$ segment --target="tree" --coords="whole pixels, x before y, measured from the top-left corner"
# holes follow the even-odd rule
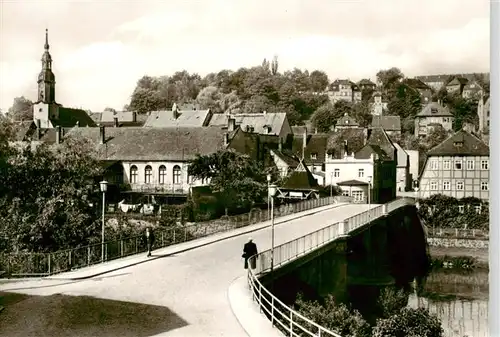
[[[335,108],[333,104],[327,103],[316,110],[313,115],[311,119],[313,126],[320,132],[326,132],[330,131],[335,124],[338,118],[335,112]]]
[[[410,308],[403,308],[400,312],[388,318],[377,320],[377,323],[373,330],[372,335],[375,337],[383,337],[387,336],[402,337],[442,337],[444,332],[439,319],[434,315],[430,314],[428,310],[423,308],[414,309]]]
[[[384,90],[388,91],[395,88],[397,84],[399,84],[404,77],[404,75],[399,68],[393,67],[385,70],[381,70],[376,74],[377,80],[381,85]]]
[[[140,114],[144,114],[149,112],[163,109],[168,108],[165,100],[160,96],[159,92],[151,89],[137,87],[132,96],[129,108],[133,111],[135,111]]]
[[[435,125],[429,133],[424,139],[424,143],[427,149],[431,149],[436,146],[443,142],[448,136],[448,132],[440,125]]]
[[[360,101],[362,102],[355,103],[352,108],[352,117],[363,127],[367,127],[371,124],[372,120],[371,108],[370,107],[369,103],[365,101]]]
[[[21,121],[26,121],[33,120],[33,102],[23,96],[14,98],[13,106],[8,109],[8,115],[12,120]]]
[[[275,55],[271,63],[271,71],[272,75],[277,75],[278,73],[278,59],[277,55]]]
[[[267,187],[266,172],[260,163],[252,160],[249,156],[241,154],[231,150],[222,150],[212,154],[203,156],[198,156],[192,160],[189,166],[189,174],[196,179],[210,179],[210,186],[212,190],[222,202],[227,210],[232,210],[240,208],[249,208],[254,204],[263,200],[265,196]]]
[[[324,92],[327,87],[329,83],[329,80],[327,75],[325,72],[317,70],[313,70],[309,76],[310,80],[310,86],[312,91],[315,92]]]
[[[115,113],[116,111],[116,109],[108,107],[107,107],[103,110],[105,111],[109,111]]]
[[[33,149],[29,146],[10,148],[7,164],[1,164],[3,183],[0,187],[0,215],[1,227],[0,238],[2,249],[9,251],[51,251],[84,245],[98,232],[98,227],[96,213],[88,203],[98,204],[99,192],[93,189],[93,179],[102,173],[91,144],[87,141],[68,138],[64,143],[53,146],[42,144]]]

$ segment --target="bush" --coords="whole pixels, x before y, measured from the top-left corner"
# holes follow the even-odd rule
[[[384,318],[388,318],[397,313],[403,308],[407,306],[408,302],[408,294],[402,289],[397,289],[393,287],[387,287],[382,290],[377,301],[377,305],[380,311],[380,317]]]
[[[437,316],[430,314],[428,310],[423,308],[414,309],[410,308],[403,308],[400,312],[387,318],[378,319],[377,323],[372,332],[373,337],[384,337],[388,336],[397,337],[442,337],[444,332],[440,322]]]

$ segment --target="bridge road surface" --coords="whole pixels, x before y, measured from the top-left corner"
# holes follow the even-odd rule
[[[137,305],[158,306],[165,310],[172,310],[170,315],[163,313],[160,319],[143,308],[129,309],[128,317],[120,326],[99,318],[92,320],[94,310],[106,305],[92,305],[82,313],[70,316],[67,312],[60,314],[73,321],[64,323],[65,331],[58,331],[53,327],[43,335],[34,332],[41,327],[34,322],[46,319],[32,315],[43,315],[56,309],[51,308],[37,309],[26,309],[2,320],[4,313],[0,314],[0,336],[24,337],[35,336],[92,336],[96,337],[113,336],[130,336],[141,337],[152,336],[187,337],[226,336],[231,337],[248,336],[233,313],[228,298],[228,288],[234,280],[244,275],[242,249],[249,236],[253,238],[260,252],[269,249],[271,245],[271,227],[248,234],[227,239],[185,252],[163,257],[93,278],[79,281],[47,280],[31,280],[8,284],[0,285],[0,291],[9,291],[33,295],[47,296],[58,294],[73,296],[88,296],[106,300],[133,302],[127,305],[132,308]],[[300,218],[275,226],[275,244],[279,245],[350,217],[368,209],[369,205],[347,204],[308,216]],[[140,325],[148,327],[148,332],[138,332],[145,328]],[[58,325],[57,318],[51,317]]]

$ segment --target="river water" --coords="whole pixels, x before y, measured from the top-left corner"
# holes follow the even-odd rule
[[[409,306],[414,307],[425,307],[432,313],[437,315],[441,321],[445,332],[444,337],[489,337],[488,324],[488,270],[478,269],[468,272],[462,270],[440,269],[432,272],[427,279],[424,286],[424,290],[420,296],[414,294],[410,295],[409,302]]]

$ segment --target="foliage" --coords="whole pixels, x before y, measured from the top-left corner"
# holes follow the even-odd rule
[[[488,229],[489,219],[489,204],[476,198],[470,197],[459,199],[438,194],[419,201],[420,205],[418,212],[422,220],[424,220],[428,227],[432,226],[450,228],[462,228],[466,227],[470,229]],[[481,212],[479,215],[475,209],[475,205],[481,205]],[[458,206],[464,205],[464,212],[460,214]]]
[[[88,203],[98,204],[99,196],[94,193],[93,178],[102,173],[89,142],[69,138],[66,142],[52,147],[44,144],[32,149],[29,145],[15,147],[11,146],[0,167],[3,183],[0,187],[0,232],[2,250],[50,251],[84,245],[87,239],[97,230],[95,212]]]
[[[404,77],[404,75],[400,69],[395,67],[393,67],[385,70],[381,70],[376,74],[377,80],[385,91],[388,91],[395,88],[401,81]]]
[[[209,155],[199,156],[192,160],[189,167],[189,174],[197,179],[209,179],[211,189],[223,203],[226,209],[247,208],[259,202],[265,198],[267,189],[266,171],[263,168],[261,163],[253,160],[248,156],[236,152],[231,150],[222,150]]]
[[[32,111],[33,102],[23,96],[19,97],[15,97],[12,107],[9,108],[7,113],[9,117],[13,120],[18,121],[26,121],[33,120],[33,109]]]
[[[380,310],[380,318],[388,318],[396,314],[403,308],[407,306],[408,302],[408,294],[402,289],[397,289],[393,287],[387,287],[382,289],[377,302],[377,305]]]
[[[410,308],[404,308],[388,318],[378,319],[375,327],[374,327],[372,335],[376,337],[394,336],[395,337],[442,337],[444,332],[440,322],[437,316],[430,314],[428,310],[423,308],[414,309]]]
[[[389,101],[387,107],[389,114],[399,116],[403,119],[412,118],[418,114],[422,108],[421,105],[420,95],[418,91],[404,84],[394,84],[391,86],[391,90],[389,97]]]
[[[464,123],[469,123],[474,124],[477,128],[478,124],[477,107],[477,103],[471,99],[467,99],[457,94],[448,95],[447,99],[448,105],[451,111],[454,116],[453,128],[456,132],[461,129]]]
[[[342,336],[349,337],[366,337],[371,336],[370,325],[366,322],[358,311],[349,309],[345,304],[337,303],[332,295],[329,295],[325,300],[324,306],[316,301],[313,302],[305,301],[300,293],[295,304],[297,311],[314,322],[328,329],[336,332]]]
[[[335,108],[333,104],[329,103],[323,105],[316,110],[313,115],[311,121],[315,128],[320,132],[326,132],[330,131],[335,124],[338,118],[339,118],[335,112]]]

